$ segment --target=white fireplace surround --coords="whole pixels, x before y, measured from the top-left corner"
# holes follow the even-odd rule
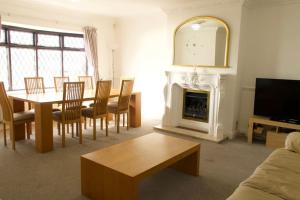
[[[220,103],[222,99],[224,93],[222,84],[225,80],[225,76],[220,74],[209,74],[193,72],[192,71],[186,72],[170,71],[166,71],[167,81],[165,89],[165,112],[162,120],[162,124],[155,127],[159,129],[168,131],[200,138],[209,140],[219,142],[225,139],[222,121],[220,119]],[[183,107],[183,101],[184,89],[192,90],[196,90],[209,91],[209,118],[208,123],[192,120],[185,119],[182,117]]]

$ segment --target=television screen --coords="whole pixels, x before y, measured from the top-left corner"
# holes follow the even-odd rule
[[[300,80],[295,80],[273,79],[257,78],[256,81],[255,97],[254,110],[254,115],[264,116],[269,117],[274,120],[284,121],[292,123],[300,123]]]

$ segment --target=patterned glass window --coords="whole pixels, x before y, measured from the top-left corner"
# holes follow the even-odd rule
[[[78,76],[86,75],[86,59],[85,52],[75,51],[64,51],[64,74],[65,76],[69,76],[71,81],[78,81]]]
[[[12,90],[16,90],[25,89],[24,80],[25,77],[34,77],[38,76],[44,78],[45,87],[50,88],[54,87],[54,76],[69,76],[70,80],[77,81],[79,76],[92,74],[92,69],[88,66],[84,49],[84,42],[82,34],[55,32],[46,31],[3,25],[1,30],[0,47],[0,81],[4,82],[7,89]],[[10,39],[10,41],[5,40],[6,34]]]
[[[84,39],[81,37],[73,37],[65,36],[64,39],[64,47],[69,48],[78,48],[83,49],[84,47]]]
[[[7,71],[8,67],[8,61],[7,56],[8,58],[8,52],[6,47],[0,47],[0,81],[4,82],[5,87],[8,88],[8,76],[9,78],[8,69]]]
[[[62,60],[61,51],[57,50],[38,50],[38,73],[40,77],[44,77],[44,81],[45,87],[54,87],[54,78],[52,77],[58,76],[62,76]]]
[[[11,56],[12,64],[11,62],[12,76],[12,89],[14,90],[25,89],[24,82],[24,77],[32,77],[36,76],[36,73],[35,52],[33,49],[21,48],[11,48]]]
[[[0,43],[4,43],[5,41],[5,33],[3,29],[1,29],[0,38]]]
[[[33,45],[33,33],[28,32],[14,31],[10,31],[10,42],[14,44],[27,45]]]
[[[42,34],[38,34],[38,46],[51,47],[58,47],[60,46],[59,37],[58,35],[50,35]]]

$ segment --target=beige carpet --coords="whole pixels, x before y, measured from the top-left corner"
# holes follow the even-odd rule
[[[152,126],[159,124],[158,120],[148,120],[143,123],[143,127],[126,131],[123,127],[120,134],[116,134],[114,127],[110,128],[110,133],[109,137],[105,137],[103,132],[99,131],[96,141],[92,141],[91,128],[84,132],[84,144],[80,145],[77,139],[73,139],[67,134],[66,148],[61,148],[61,143],[60,136],[55,135],[54,143],[54,151],[44,154],[35,153],[34,143],[34,139],[24,141],[20,141],[16,143],[17,152],[12,152],[10,142],[8,147],[4,147],[2,134],[0,134],[0,200],[37,200],[87,199],[81,196],[80,185],[80,155],[132,138],[153,132]],[[247,144],[245,138],[239,138],[232,140],[227,140],[220,145],[202,140],[200,168],[201,177],[194,177],[169,169],[163,171],[152,177],[147,178],[140,186],[139,195],[141,200],[222,200],[229,196],[242,180],[249,176],[258,165],[269,155],[271,151],[261,144],[257,144],[251,145]],[[192,138],[175,135],[175,136],[193,140],[198,140]]]

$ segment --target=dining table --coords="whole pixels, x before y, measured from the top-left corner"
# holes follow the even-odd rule
[[[25,101],[34,105],[35,121],[34,125],[35,129],[35,144],[37,152],[44,153],[48,152],[53,150],[53,118],[52,113],[53,105],[57,104],[61,104],[63,101],[63,92],[57,92],[53,89],[46,89],[45,93],[33,94],[26,94],[25,90],[15,91],[11,91],[7,93],[12,105],[14,112],[21,112],[25,110]],[[141,127],[141,92],[137,91],[133,91],[130,100],[129,112],[130,118],[130,127]],[[18,125],[14,125],[15,139],[16,141],[25,139],[25,124]],[[90,101],[94,100],[95,96],[95,90],[84,90],[83,101]],[[117,98],[120,94],[120,89],[112,89],[110,94],[110,98]]]

